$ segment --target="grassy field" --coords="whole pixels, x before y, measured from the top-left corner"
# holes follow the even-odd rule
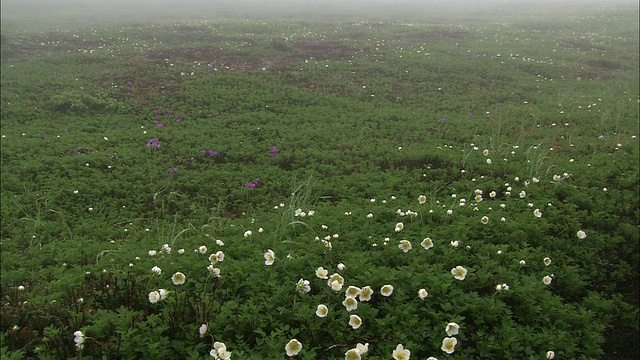
[[[471,6],[461,2],[403,2],[403,6],[319,3],[315,6],[239,3],[235,7],[210,4],[79,8],[3,0],[1,70],[1,359],[148,359],[280,359],[292,356],[303,359],[580,359],[633,359],[639,357],[639,107],[638,4],[633,2],[491,3]]]

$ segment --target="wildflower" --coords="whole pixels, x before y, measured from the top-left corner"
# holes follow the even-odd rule
[[[457,335],[459,332],[459,326],[457,323],[453,322],[447,324],[445,330],[448,336]]]
[[[245,238],[249,238],[252,234],[252,231],[248,230],[244,232],[244,236]]]
[[[555,352],[553,351],[548,351],[546,354],[546,358],[547,360],[551,360],[555,359]]]
[[[269,250],[264,254],[265,261],[265,265],[269,266],[273,264],[275,259],[275,255],[273,251],[271,249],[267,249]]]
[[[270,150],[271,151],[269,151],[272,157],[276,157],[277,155],[278,150],[275,144]]]
[[[410,352],[408,349],[404,349],[403,345],[402,344],[398,344],[395,350],[393,351],[392,356],[394,360],[409,360],[410,358]]]
[[[301,293],[301,294],[310,292],[311,288],[310,287],[310,283],[309,281],[302,278],[297,282],[296,287],[296,292]]]
[[[373,218],[373,214],[371,213],[369,213],[369,215],[368,213],[366,217],[370,219]]]
[[[395,232],[398,232],[403,230],[404,226],[405,225],[401,222],[398,222],[395,227]]]
[[[459,243],[456,239],[455,241],[451,241],[450,244],[450,246],[455,247],[457,248],[459,245]]]
[[[321,279],[328,279],[328,270],[324,269],[323,267],[318,267],[315,272],[317,277]]]
[[[361,354],[358,350],[354,348],[355,349],[349,349],[345,354],[345,360],[361,360]]]
[[[214,348],[210,351],[210,355],[215,358],[213,359],[219,360],[228,360],[232,357],[231,356],[232,353],[228,351],[225,344],[221,342],[214,342]]]
[[[256,184],[249,182],[248,181],[245,185],[246,188],[249,189],[254,189],[256,186]]]
[[[212,265],[217,264],[215,263],[220,262],[224,261],[224,257],[225,257],[224,253],[221,251],[217,251],[216,253],[212,253],[208,258]]]
[[[487,158],[486,161],[487,164],[490,165],[492,164],[492,162],[491,158]]]
[[[176,272],[172,277],[172,281],[174,285],[181,285],[185,283],[186,278],[184,274],[180,272]]]
[[[360,301],[363,302],[368,301],[370,300],[373,293],[373,291],[371,287],[370,286],[367,286],[363,287],[361,292],[359,296]]]
[[[443,339],[443,341],[441,349],[445,352],[449,354],[453,353],[455,351],[455,347],[457,343],[457,339],[454,337],[447,337]]]
[[[204,245],[203,245],[199,247],[198,250],[199,253],[204,254],[207,252],[207,247]]]
[[[460,266],[456,266],[455,268],[452,268],[451,273],[453,274],[455,279],[460,280],[464,280],[466,276],[467,272],[467,271],[464,267]]]
[[[162,247],[162,252],[166,252],[164,253],[169,254],[171,253],[171,246],[170,248],[169,244],[164,244]]]
[[[74,341],[78,350],[82,350],[84,347],[84,343],[86,338],[84,334],[80,331],[76,331],[75,333],[74,331]]]
[[[213,157],[217,156],[217,152],[213,150],[208,150],[208,152],[209,156]]]
[[[428,238],[423,239],[421,243],[420,244],[426,251],[434,246],[432,239],[427,237]]]
[[[520,262],[519,262],[521,266],[525,266],[526,265],[526,261],[524,260],[520,260]]]
[[[209,266],[207,266],[207,270],[209,270],[209,274],[213,275],[215,277],[220,277],[220,269],[217,269],[219,268],[213,266],[213,264],[209,264]]]
[[[496,193],[495,191],[491,191],[489,194],[490,198],[495,198],[497,194]]]
[[[443,123],[447,120],[445,119],[447,118],[443,117],[439,119],[438,122],[439,123]]]
[[[153,139],[149,139],[146,145],[146,147],[150,148],[151,147],[159,148],[160,147],[159,140],[156,138],[151,138]]]
[[[300,352],[302,348],[302,344],[296,339],[292,339],[286,344],[285,349],[287,356],[291,357],[295,356]]]
[[[160,300],[165,300],[168,296],[169,292],[164,289],[160,289],[159,288],[158,293],[160,296]]]
[[[362,324],[362,319],[357,315],[350,315],[349,320],[349,325],[354,329],[358,329]]]
[[[407,240],[401,240],[399,245],[397,246],[405,253],[406,253],[412,249],[412,244]]]
[[[155,256],[157,252],[154,250],[149,250],[148,255],[151,256]]]
[[[368,348],[369,344],[367,343],[363,344],[359,343],[357,343],[356,348],[357,351],[362,355],[366,354],[368,352]]]
[[[425,195],[420,195],[419,194],[418,199],[419,204],[424,204],[426,201],[427,200]]]
[[[487,216],[483,216],[481,219],[481,221],[483,224],[487,224],[489,222],[489,218]]]
[[[587,237],[586,231],[585,233],[583,230],[579,230],[576,235],[579,239],[583,239]]]
[[[552,262],[552,261],[549,257],[545,257],[543,260],[543,261],[546,266],[550,266]]]
[[[321,317],[326,317],[328,314],[328,309],[326,305],[322,304],[321,304],[317,306],[316,313],[317,316],[323,318]]]
[[[539,209],[535,209],[534,212],[534,216],[538,218],[540,218],[542,215],[542,213]]]
[[[448,211],[447,209],[447,215],[452,215],[453,214],[453,210],[449,209]]]
[[[337,268],[341,271],[343,271],[345,269],[345,265],[343,263],[339,263],[337,266]],[[335,234],[334,236],[335,238],[337,234]]]
[[[474,119],[475,115],[472,113],[470,113],[469,116],[470,119]]]
[[[182,254],[180,255],[184,254],[185,250],[182,248],[178,250],[178,254]]]
[[[341,289],[344,284],[344,278],[340,275],[336,273],[333,273],[329,278],[327,284],[333,289],[331,290],[337,291],[341,290]]]
[[[357,300],[353,297],[347,296],[343,302],[342,303],[344,307],[345,305],[346,310],[350,312],[351,311],[357,309],[358,304]]]
[[[360,288],[353,286],[349,286],[346,291],[345,294],[346,297],[354,297],[354,298],[361,294],[362,290]]]
[[[150,303],[154,304],[160,301],[160,296],[158,292],[157,291],[153,291],[149,293],[148,296]]]
[[[202,338],[206,334],[208,329],[207,324],[202,324],[200,328],[199,329],[199,336]]]
[[[563,178],[559,175],[553,175],[553,180],[554,182],[558,182]]]
[[[546,285],[550,285],[553,279],[549,276],[548,275],[543,278],[543,283]]]
[[[382,285],[381,291],[380,291],[383,296],[388,297],[392,295],[394,288],[392,285],[384,285],[383,287]]]
[[[483,150],[483,154],[484,156],[488,156],[489,155],[489,151],[490,150],[487,149]]]
[[[151,270],[155,275],[160,275],[162,271],[158,266],[154,266]]]
[[[420,299],[424,299],[428,296],[428,292],[424,289],[420,289],[418,292],[418,295]]]
[[[25,289],[26,288],[22,285],[18,286],[18,288],[19,291],[24,291]]]

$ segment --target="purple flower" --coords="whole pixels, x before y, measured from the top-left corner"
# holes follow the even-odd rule
[[[202,150],[200,151],[201,155],[204,155],[208,152],[206,150]]]
[[[439,123],[444,123],[446,119],[447,118],[443,117],[439,119],[438,122]]]
[[[156,122],[156,126],[159,128],[163,128],[164,126],[164,125],[158,122],[157,124]]]
[[[257,178],[256,179],[254,183],[256,184],[256,185],[260,183],[260,181],[261,181],[259,177]]]
[[[472,113],[470,113],[469,116],[470,119],[474,119],[475,117],[476,116]]]
[[[256,184],[249,182],[247,183],[246,183],[245,187],[248,189],[254,189],[256,186]]]
[[[154,112],[152,113],[156,115],[160,115],[164,112],[161,110],[155,109],[151,111]]]
[[[166,109],[166,114],[172,115],[174,112],[174,111],[170,109]]]
[[[209,150],[208,153],[211,157],[213,157],[217,156],[217,152],[213,150]]]
[[[271,151],[269,151],[272,157],[276,157],[277,156],[277,152],[278,152],[277,146],[274,145],[270,150]]]
[[[127,85],[129,88],[134,84],[130,81],[128,81],[127,84]]]
[[[606,136],[604,135],[602,135],[598,138],[601,140],[606,140]]]
[[[176,122],[179,122],[177,123],[181,122],[182,118],[183,120],[185,116],[184,114],[180,114],[178,118],[177,120],[176,118]]]
[[[176,173],[178,172],[178,168],[174,168],[170,167],[169,166],[168,171],[171,175],[171,173]]]
[[[151,140],[150,138],[146,145],[146,147],[151,148],[149,147],[154,147],[158,148],[160,147],[159,140],[156,138],[152,138]]]

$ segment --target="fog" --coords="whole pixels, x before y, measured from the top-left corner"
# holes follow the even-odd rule
[[[315,19],[319,20],[370,19],[423,20],[432,21],[512,21],[542,17],[564,17],[587,11],[592,12],[612,7],[625,6],[638,7],[638,0],[540,0],[534,1],[510,0],[304,0],[158,0],[1,0],[2,31],[13,30],[35,31],[61,27],[87,27],[117,24],[160,22],[173,22],[230,18],[269,19]]]

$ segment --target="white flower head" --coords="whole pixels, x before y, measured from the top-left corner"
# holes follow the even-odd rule
[[[180,272],[176,272],[172,277],[172,281],[174,285],[181,285],[185,283],[186,278],[184,274]]]
[[[346,297],[354,297],[354,298],[361,294],[362,290],[362,289],[359,288],[354,286],[349,286],[346,291],[345,294]]]
[[[207,266],[207,270],[209,271],[210,275],[214,276],[215,277],[219,277],[221,273],[221,270],[218,268],[217,268],[213,266],[215,265],[211,264]]]
[[[552,262],[552,261],[549,257],[545,257],[543,260],[543,261],[546,266],[550,266]]]
[[[459,326],[458,324],[454,322],[451,322],[447,324],[445,330],[448,336],[457,335],[459,332]]]
[[[369,344],[367,343],[363,344],[359,343],[357,343],[356,348],[357,351],[362,355],[366,354],[368,351]]]
[[[160,300],[165,300],[168,296],[169,292],[164,289],[160,289],[159,288],[158,293],[160,297]]]
[[[357,300],[353,297],[346,297],[344,301],[342,303],[344,307],[345,305],[346,310],[349,312],[357,309],[358,304]]]
[[[467,270],[463,267],[461,266],[457,266],[454,268],[452,268],[451,272],[454,276],[455,279],[460,280],[464,280],[467,274]]]
[[[542,213],[537,207],[534,211],[534,216],[538,218],[542,217]]]
[[[154,250],[149,250],[148,253],[149,256],[154,256],[158,253]]]
[[[275,259],[275,253],[270,249],[268,249],[266,253],[264,255],[265,261],[265,265],[270,266],[274,263]]]
[[[292,339],[286,344],[285,349],[287,356],[292,357],[298,355],[298,354],[302,349],[302,343],[301,343],[296,339]]]
[[[450,244],[450,246],[454,247],[458,247],[459,245],[459,243],[456,239],[455,241],[451,241]]]
[[[155,274],[156,275],[160,275],[162,271],[158,266],[154,266],[151,270],[151,272]]]
[[[427,200],[425,195],[420,195],[419,194],[418,199],[419,204],[424,204],[426,201]]]
[[[394,360],[409,360],[410,358],[410,350],[404,348],[402,344],[398,344],[395,350],[393,351],[392,356]]]
[[[148,296],[150,303],[154,304],[160,301],[160,296],[158,292],[157,291],[153,291],[149,293]]]
[[[346,267],[343,263],[339,263],[337,266],[338,270],[343,271]]]
[[[543,279],[543,283],[546,285],[550,285],[553,280],[552,277],[551,277],[547,275]]]
[[[207,324],[202,324],[198,330],[200,338],[203,338],[207,332],[208,328]]]
[[[316,315],[319,317],[326,317],[328,314],[328,309],[326,305],[322,304],[320,304],[319,306],[318,304],[316,311]]]
[[[489,218],[488,216],[484,216],[481,218],[481,222],[484,224],[487,224],[489,222]]]
[[[209,354],[217,360],[230,360],[231,356],[231,352],[228,351],[225,344],[221,342],[214,342],[214,347]]]
[[[203,245],[198,248],[198,252],[201,254],[206,254],[208,249],[207,248],[205,245]]]
[[[333,273],[329,278],[327,284],[331,287],[333,291],[337,291],[341,290],[343,285],[344,285],[344,278],[340,275],[336,273]]]
[[[432,239],[427,237],[428,238],[423,239],[421,243],[420,244],[426,251],[434,246]]]
[[[244,236],[245,238],[249,238],[252,234],[252,231],[251,230],[247,230],[246,232],[245,230]]]
[[[455,351],[455,347],[457,343],[457,339],[454,337],[447,337],[443,339],[443,341],[441,349],[448,354],[450,354],[454,352]]]
[[[546,354],[546,358],[547,360],[551,360],[555,359],[555,352],[553,351],[548,351]]]
[[[382,287],[380,291],[383,296],[387,297],[391,296],[394,290],[394,288],[393,286],[388,284],[383,286]]]
[[[358,329],[362,324],[362,319],[357,315],[350,315],[349,320],[349,325],[354,329]]]
[[[351,348],[353,349],[349,349],[345,354],[345,360],[361,360],[361,353],[355,348]]]
[[[359,298],[361,302],[369,301],[370,300],[372,295],[373,295],[373,291],[371,287],[369,286],[365,286],[364,288],[363,286],[361,293],[359,294]]]
[[[399,232],[403,230],[404,228],[404,224],[402,222],[398,222],[395,227],[395,232]]]
[[[418,297],[421,299],[425,299],[428,295],[428,291],[427,293],[426,289],[420,289],[418,292]]]
[[[316,269],[315,273],[318,278],[323,279],[328,279],[328,270],[327,270],[322,267],[320,267]]]
[[[303,294],[306,293],[310,292],[311,288],[310,287],[310,283],[309,281],[302,278],[297,282],[296,287],[296,292]]]
[[[406,253],[412,249],[412,243],[407,240],[401,240],[398,246],[404,253]]]
[[[585,231],[581,230],[579,230],[576,234],[576,235],[579,239],[583,239],[587,237],[587,235]]]

